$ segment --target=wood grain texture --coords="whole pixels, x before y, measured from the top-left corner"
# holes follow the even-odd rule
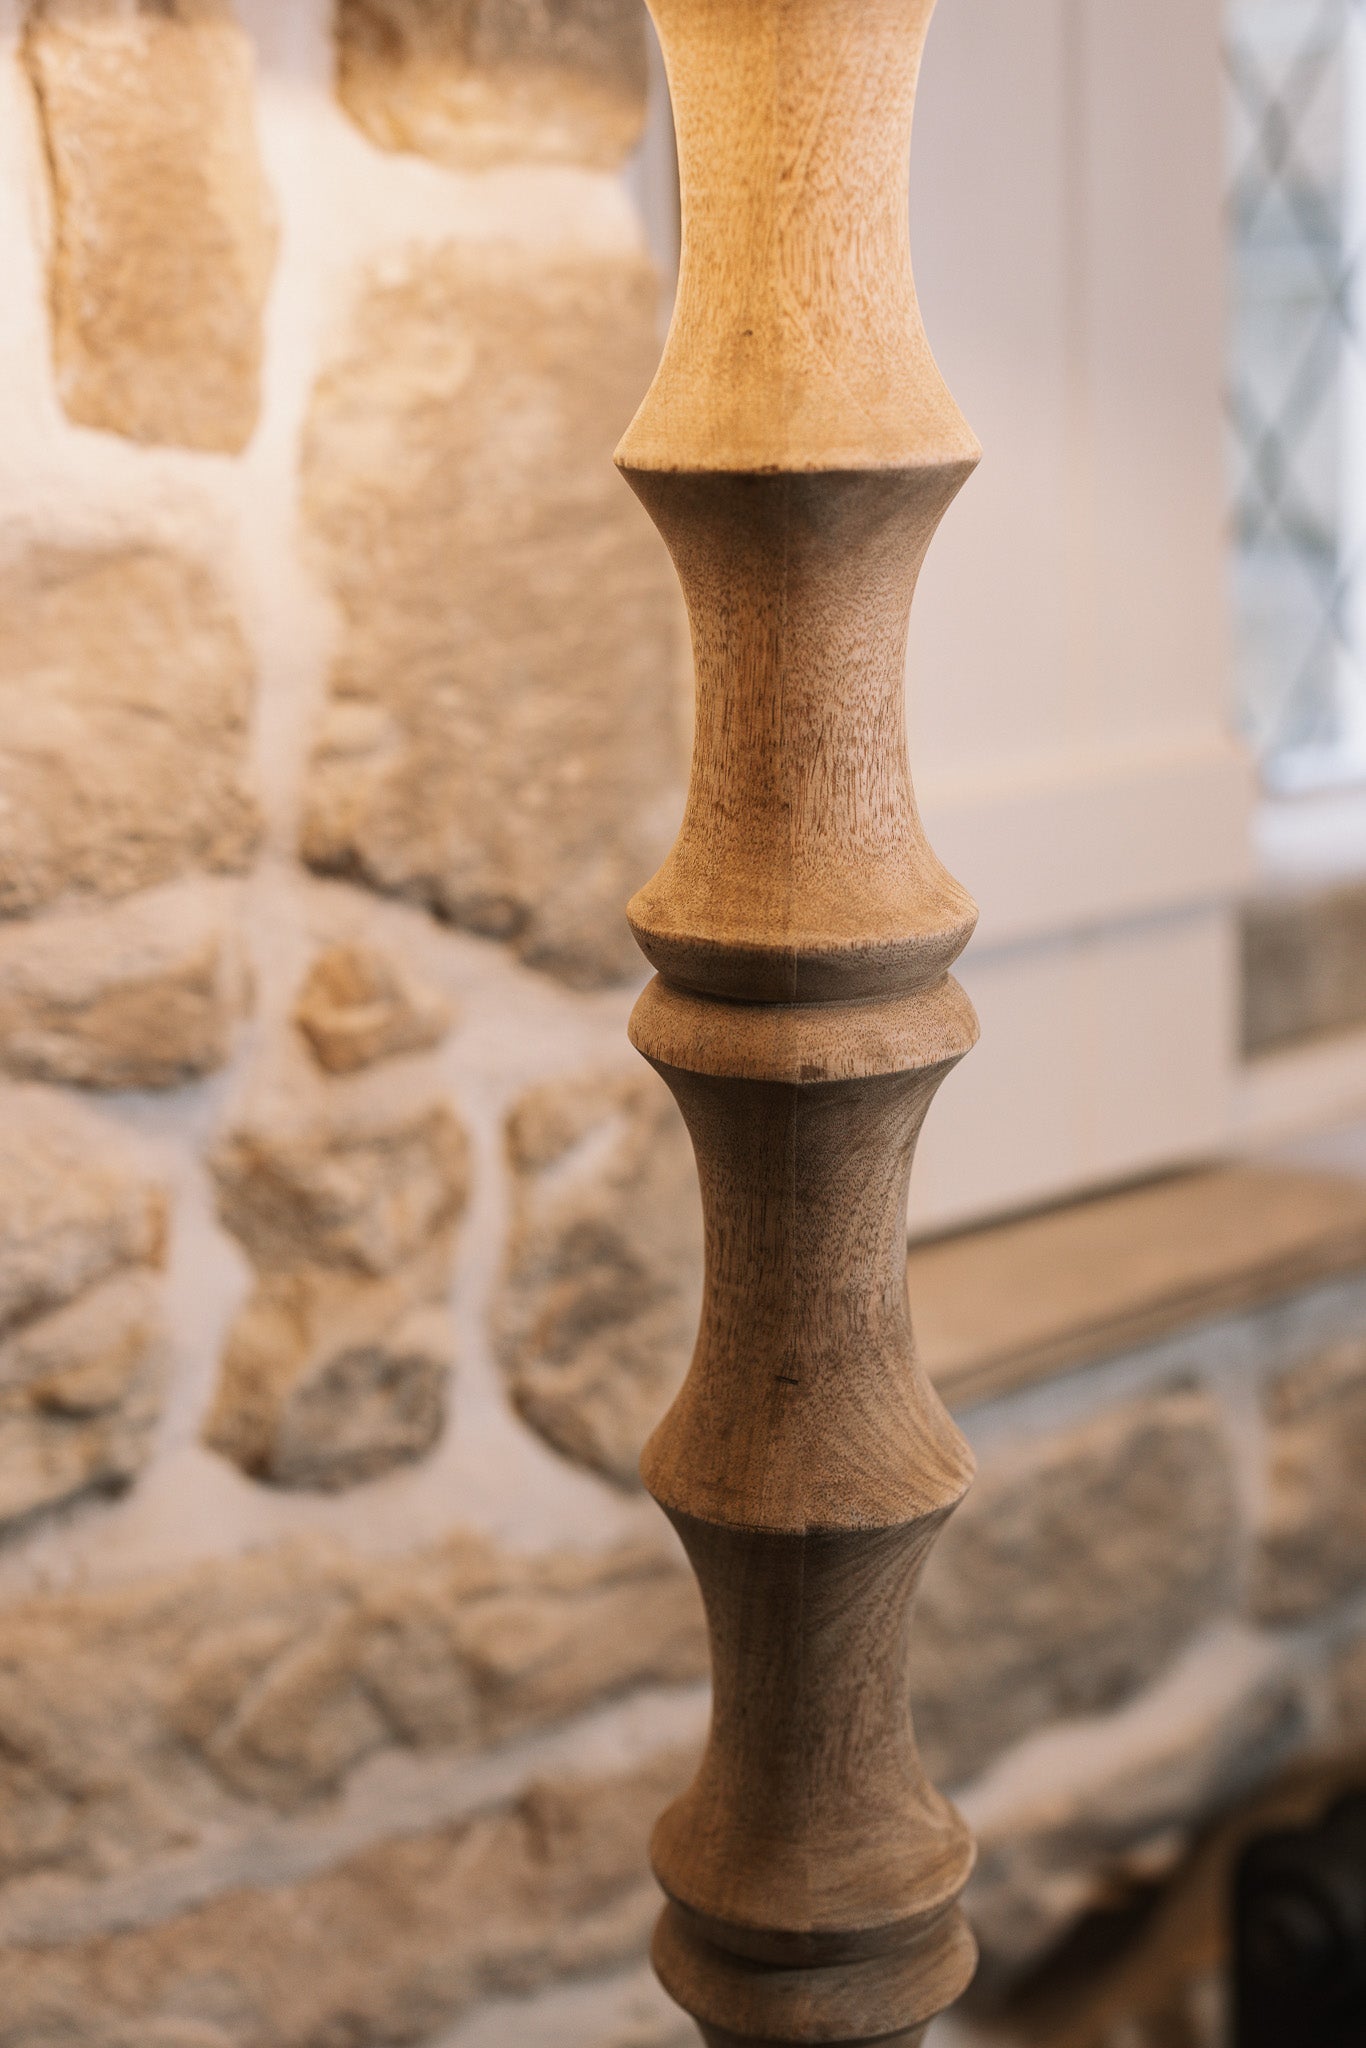
[[[937,1391],[956,1411],[1224,1317],[1246,1314],[1331,1280],[1359,1275],[1366,1267],[1366,1184],[1341,1175],[1242,1163],[1174,1175],[963,1234],[913,1246],[907,1262],[920,1354]]]
[[[908,164],[915,81],[933,0],[651,0],[673,92],[682,179],[683,253],[677,306],[660,369],[617,459],[668,543],[689,607],[698,678],[691,793],[676,846],[628,910],[639,945],[659,972],[632,1016],[632,1040],[674,1090],[694,1142],[707,1225],[703,1325],[686,1386],[646,1449],[641,1470],[686,1545],[707,1601],[716,1686],[711,1737],[697,1780],[658,1824],[653,1863],[668,1900],[654,1947],[659,1976],[714,2048],[915,2043],[970,1979],[974,1950],[956,1902],[972,1861],[967,1830],[921,1772],[908,1715],[911,1596],[930,1542],[969,1484],[971,1457],[914,1357],[905,1280],[905,1205],[915,1140],[936,1087],[976,1037],[972,1008],[947,972],[973,930],[975,907],[929,849],[916,814],[904,733],[904,646],[916,577],[936,526],[979,454],[931,359],[916,305],[908,242]]]

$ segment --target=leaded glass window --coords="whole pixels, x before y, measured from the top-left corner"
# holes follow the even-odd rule
[[[1289,791],[1366,777],[1366,383],[1361,346],[1363,189],[1366,185],[1366,0],[1229,0],[1227,54],[1230,112],[1230,214],[1233,246],[1229,402],[1232,444],[1235,608],[1241,719],[1272,789]]]

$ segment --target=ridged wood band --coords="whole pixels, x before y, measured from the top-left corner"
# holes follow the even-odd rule
[[[707,992],[758,1000],[803,1002],[903,992],[940,978],[972,934],[975,906],[929,849],[915,809],[903,721],[906,635],[915,579],[935,526],[972,464],[964,460],[944,469],[789,476],[701,476],[625,471],[670,547],[689,607],[697,680],[696,725],[690,790],[680,835],[661,871],[632,900],[628,917],[650,963],[672,981]]]
[[[658,1823],[652,1857],[668,1900],[655,1941],[656,1969],[713,2048],[910,2047],[971,1977],[974,1950],[956,1902],[972,1862],[967,1830],[921,1772],[908,1712],[911,1594],[930,1544],[972,1476],[967,1449],[915,1362],[905,1284],[905,1213],[914,1145],[935,1088],[976,1037],[972,1009],[948,971],[974,926],[972,902],[932,855],[917,816],[906,753],[903,679],[908,613],[928,541],[978,455],[924,343],[909,265],[907,174],[913,92],[932,0],[651,0],[668,67],[679,141],[684,217],[679,301],[658,375],[617,459],[669,544],[690,610],[697,675],[697,726],[687,812],[673,853],[629,906],[635,936],[659,973],[635,1008],[631,1038],[673,1089],[694,1141],[707,1229],[702,1323],[687,1383],[645,1451],[641,1471],[682,1538],[704,1593],[714,1654],[714,1722],[698,1778]]]

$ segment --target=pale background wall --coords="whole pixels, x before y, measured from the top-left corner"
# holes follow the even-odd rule
[[[1249,873],[1250,776],[1229,736],[1231,698],[1224,591],[1222,142],[1217,0],[1178,0],[1138,13],[1097,0],[1057,0],[1023,11],[966,0],[936,18],[925,69],[913,166],[913,234],[922,303],[940,361],[987,454],[946,524],[922,578],[912,645],[913,764],[933,842],[984,910],[964,976],[984,1019],[983,1045],[945,1091],[922,1147],[914,1216],[926,1223],[1211,1150],[1228,1140],[1233,1118],[1237,999],[1231,904]]]

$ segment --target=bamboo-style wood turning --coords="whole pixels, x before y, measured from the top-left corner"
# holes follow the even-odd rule
[[[712,1636],[715,1694],[711,1739],[695,1783],[658,1823],[653,1861],[668,1900],[655,1941],[657,1971],[713,2048],[873,2043],[910,2048],[971,1977],[974,1949],[955,1903],[972,1861],[965,1827],[922,1775],[908,1718],[908,1604],[927,1546],[970,1480],[968,1451],[914,1361],[905,1287],[905,1208],[913,1145],[935,1087],[976,1037],[972,1009],[947,970],[970,936],[975,909],[925,843],[905,755],[903,672],[909,604],[929,538],[979,454],[930,357],[914,297],[907,222],[910,128],[918,64],[933,0],[650,0],[668,64],[682,169],[683,253],[677,306],[660,370],[617,459],[669,544],[689,606],[698,676],[692,787],[680,836],[664,867],[629,906],[633,931],[658,973],[634,1012],[631,1038],[673,1089],[694,1138],[706,1214],[707,1278],[701,1330],[687,1385],[644,1453],[644,1479],[680,1532],[704,1590]]]

